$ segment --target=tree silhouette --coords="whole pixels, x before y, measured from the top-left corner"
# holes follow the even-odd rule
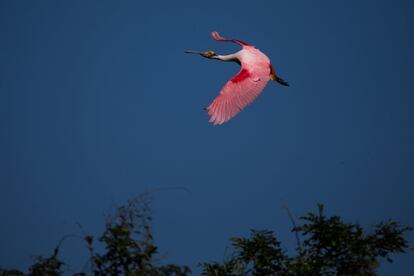
[[[390,253],[403,253],[410,247],[403,235],[412,228],[402,226],[397,222],[391,220],[377,224],[372,233],[366,233],[359,224],[343,222],[339,216],[325,217],[323,205],[318,205],[318,213],[309,213],[302,217],[303,224],[292,228],[292,232],[296,235],[298,243],[295,256],[290,256],[281,248],[281,244],[274,235],[273,231],[252,231],[250,238],[232,238],[234,251],[232,256],[222,263],[203,263],[203,275],[375,275],[382,257],[391,262]],[[301,242],[299,237],[305,238]]]
[[[297,240],[296,255],[288,256],[273,232],[268,230],[260,231],[252,230],[250,238],[233,238],[233,253],[223,263],[211,262],[202,264],[203,274],[210,275],[375,275],[382,257],[391,262],[390,253],[404,253],[410,247],[403,234],[412,229],[391,220],[377,224],[372,232],[364,231],[359,224],[346,223],[338,216],[325,216],[323,206],[319,205],[318,213],[309,213],[300,218],[303,224],[293,227],[292,231],[295,235]],[[191,270],[186,266],[170,265],[159,265],[156,257],[158,249],[153,240],[151,224],[152,220],[150,206],[151,197],[148,192],[138,197],[117,208],[114,213],[108,216],[104,233],[96,240],[104,245],[102,252],[95,252],[95,237],[85,233],[80,237],[84,240],[90,255],[88,268],[74,275],[191,275]],[[65,271],[65,263],[59,259],[59,248],[68,236],[65,236],[55,248],[52,255],[46,258],[38,256],[28,271],[28,275],[62,275]],[[0,275],[25,275],[22,271],[14,269],[10,270],[0,268]]]
[[[151,223],[152,219],[150,209],[150,205],[151,197],[150,193],[145,193],[138,197],[127,201],[127,203],[117,208],[114,213],[107,216],[106,226],[104,232],[97,240],[105,245],[102,253],[96,252],[94,248],[95,240],[94,236],[86,234],[82,237],[90,254],[89,267],[89,271],[78,272],[74,275],[120,275],[137,276],[152,275],[156,276],[171,275],[189,275],[191,271],[188,267],[184,266],[171,265],[157,265],[158,261],[155,259],[158,249],[154,243],[151,231]],[[29,269],[29,275],[62,275],[65,263],[58,258],[59,249],[61,244],[64,239],[63,238],[49,258],[37,257],[34,263]],[[24,275],[24,273],[18,270],[0,270],[0,275]]]

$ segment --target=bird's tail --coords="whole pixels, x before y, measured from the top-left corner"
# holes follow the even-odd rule
[[[269,67],[270,65],[270,79],[273,81],[275,81],[284,86],[289,86],[288,82],[277,76],[274,69],[270,63]]]
[[[273,80],[284,86],[289,86],[289,83],[281,78],[276,76],[275,80]]]

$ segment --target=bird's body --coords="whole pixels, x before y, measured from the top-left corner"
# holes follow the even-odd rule
[[[210,122],[216,125],[226,122],[238,114],[244,108],[258,97],[265,87],[270,79],[278,82],[283,85],[289,85],[285,81],[277,77],[268,57],[255,47],[239,40],[233,39],[226,39],[220,36],[217,32],[212,32],[212,38],[218,41],[226,41],[236,43],[242,46],[241,50],[233,54],[227,55],[216,55],[213,51],[201,52],[191,52],[198,53],[205,57],[225,61],[234,61],[241,65],[241,68],[237,75],[228,81],[221,90],[220,93],[206,109],[210,118]]]

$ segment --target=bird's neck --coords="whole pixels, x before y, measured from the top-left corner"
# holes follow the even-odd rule
[[[223,55],[217,55],[215,58],[222,61],[234,61],[238,62],[239,60],[237,53],[233,53],[235,54]]]

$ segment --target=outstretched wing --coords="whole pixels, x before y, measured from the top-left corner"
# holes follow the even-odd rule
[[[211,33],[211,37],[212,36],[214,40],[218,41],[231,42],[236,43],[242,46],[250,46],[249,44],[237,39],[227,39],[222,37],[218,32],[215,31]]]
[[[265,66],[255,67],[250,67],[242,63],[242,67],[238,74],[226,83],[220,92],[220,93],[206,109],[210,118],[210,122],[216,125],[226,122],[235,116],[244,108],[249,104],[254,101],[255,98],[259,96],[270,79],[269,76],[270,68]]]

